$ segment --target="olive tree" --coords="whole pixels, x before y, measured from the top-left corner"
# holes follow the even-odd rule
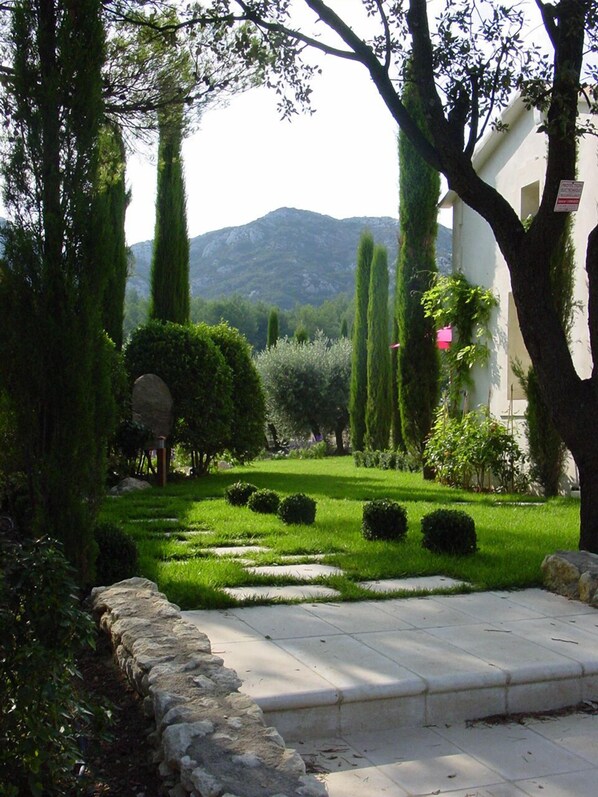
[[[317,436],[330,433],[335,433],[337,453],[344,453],[343,434],[349,422],[348,404],[351,367],[351,344],[348,339],[342,338],[332,342],[321,334],[317,334],[314,340],[302,343],[290,338],[279,339],[276,346],[261,352],[255,360],[264,386],[268,414],[278,430],[293,437]]]

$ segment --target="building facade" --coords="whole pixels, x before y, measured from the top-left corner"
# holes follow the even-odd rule
[[[513,429],[519,436],[523,436],[523,417],[526,405],[524,392],[512,368],[513,361],[517,360],[525,367],[530,362],[521,334],[511,292],[508,269],[487,222],[451,191],[442,200],[441,207],[453,209],[453,270],[462,272],[470,282],[490,288],[499,302],[492,316],[489,341],[490,355],[488,365],[473,372],[474,387],[466,398],[467,408],[487,405],[492,415]],[[479,175],[505,197],[523,220],[537,211],[542,194],[546,162],[547,138],[540,129],[543,119],[537,111],[527,110],[519,97],[504,113],[502,119],[509,127],[504,131],[494,130],[480,143],[474,157],[474,165]],[[584,263],[588,235],[598,221],[598,137],[585,135],[579,142],[578,180],[584,183],[579,209],[573,215],[573,237],[576,255],[574,295],[576,309],[570,343],[574,364],[582,379],[591,375],[591,363],[587,324],[587,282]],[[575,467],[571,461],[567,473],[568,484],[576,483]],[[584,116],[582,105],[579,112]]]

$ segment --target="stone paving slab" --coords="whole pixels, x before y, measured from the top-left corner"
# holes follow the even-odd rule
[[[343,571],[340,568],[326,565],[316,564],[288,564],[286,565],[258,566],[246,568],[248,572],[258,575],[268,576],[287,577],[309,581],[318,578],[333,575],[342,575]]]
[[[294,745],[309,765],[319,771],[331,797],[400,797],[429,794],[457,797],[523,797],[527,795],[550,797],[595,797],[598,772],[596,749],[598,734],[598,715],[578,714],[494,725],[479,722],[470,727],[460,723],[427,728],[398,729],[391,732],[371,732],[335,737],[299,741]]]
[[[358,586],[376,593],[382,593],[391,592],[399,590],[413,591],[450,589],[463,586],[465,583],[445,576],[430,576],[428,577],[419,577],[399,579],[387,579],[370,581],[358,582]]]
[[[259,585],[236,588],[225,588],[222,590],[239,601],[247,601],[257,598],[262,598],[284,600],[308,600],[316,598],[329,598],[333,599],[341,594],[336,590],[324,586],[316,585],[298,585],[278,586],[274,585],[264,586]]]
[[[269,548],[264,546],[254,545],[240,545],[238,546],[226,546],[212,547],[205,549],[205,551],[219,557],[241,557],[249,553],[258,553],[272,550]]]

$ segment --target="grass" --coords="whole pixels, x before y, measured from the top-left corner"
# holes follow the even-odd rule
[[[246,585],[283,583],[280,578],[250,575],[236,559],[214,556],[208,549],[215,546],[260,545],[270,550],[246,555],[257,565],[282,563],[281,557],[294,556],[297,563],[314,554],[322,555],[322,563],[340,567],[344,574],[318,580],[340,591],[340,600],[373,599],[356,581],[441,574],[468,582],[474,590],[520,588],[541,585],[541,563],[546,553],[577,547],[579,530],[579,503],[575,499],[559,498],[541,502],[529,496],[474,494],[424,481],[419,474],[355,468],[351,457],[314,460],[283,460],[258,462],[197,480],[186,481],[105,501],[101,519],[118,523],[137,540],[140,558],[140,574],[158,583],[169,599],[184,608],[217,608],[236,604],[221,588]],[[302,491],[317,501],[316,523],[311,526],[285,526],[276,516],[255,514],[245,507],[232,507],[222,498],[227,485],[240,480],[278,491],[282,496]],[[475,519],[479,551],[469,558],[434,554],[421,548],[420,517],[440,507],[462,509]],[[365,541],[360,531],[363,501],[385,497],[392,498],[407,508],[408,536],[401,542]]]

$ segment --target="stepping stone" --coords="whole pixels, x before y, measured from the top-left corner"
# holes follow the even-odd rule
[[[342,575],[342,570],[336,567],[318,564],[287,564],[289,565],[261,566],[248,567],[247,571],[257,575],[290,577],[307,581],[313,580],[324,576],[337,575]]]
[[[358,582],[358,586],[376,593],[382,593],[400,590],[412,591],[421,590],[445,590],[462,586],[465,582],[442,576],[431,576],[427,577],[420,577],[401,579],[390,579],[362,582]]]
[[[257,553],[272,550],[268,547],[253,545],[226,546],[207,548],[206,551],[220,557],[237,557],[249,553]]]
[[[281,561],[293,562],[299,559],[308,560],[318,562],[325,558],[326,554],[313,554],[309,555],[301,554],[295,554],[293,555],[283,555],[279,557]]]
[[[333,589],[327,587],[316,585],[289,585],[287,586],[249,586],[237,588],[226,588],[222,590],[232,597],[240,601],[249,601],[256,598],[263,598],[283,600],[311,600],[319,597],[334,599],[339,596],[339,592]]]
[[[137,518],[129,520],[128,522],[133,523],[158,523],[162,522],[167,523],[178,523],[179,519],[175,517],[163,517],[165,518],[157,517],[151,518]]]

